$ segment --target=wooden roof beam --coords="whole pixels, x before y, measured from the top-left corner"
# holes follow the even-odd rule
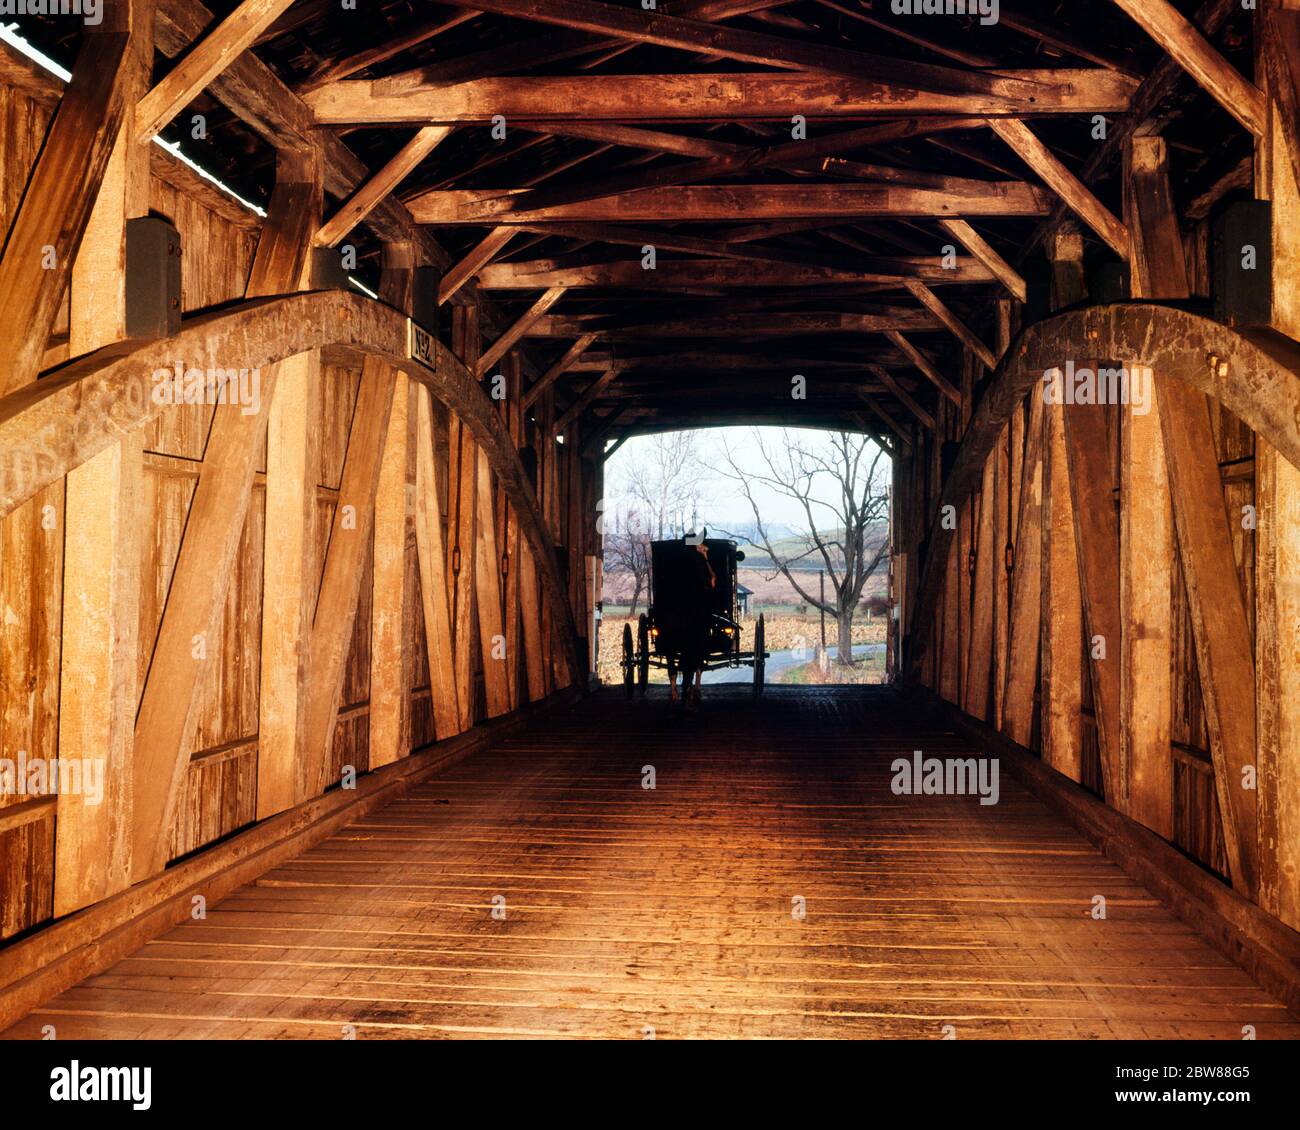
[[[525,410],[531,406],[545,390],[566,372],[570,370],[578,359],[598,338],[598,334],[590,333],[579,336],[560,358],[545,371],[523,396],[522,406]]]
[[[632,42],[566,29],[548,34],[530,36],[527,40],[492,46],[427,66],[410,73],[431,84],[451,84],[505,74],[519,74],[540,66],[580,56],[591,56],[590,65],[596,65],[635,46]],[[788,2],[788,0],[674,0],[660,5],[659,12],[706,22],[722,21]]]
[[[826,284],[896,283],[903,279],[922,278],[934,284],[991,281],[994,276],[974,258],[961,258],[953,269],[946,269],[939,257],[864,261],[859,271],[821,266],[714,259],[696,260],[663,260],[652,270],[643,269],[639,257],[600,263],[567,266],[548,260],[496,263],[479,272],[479,285],[485,290],[532,290],[551,286],[651,288],[706,287],[767,287],[806,286]]]
[[[553,317],[540,318],[528,331],[531,336],[570,338],[598,331],[605,337],[651,337],[656,339],[714,337],[729,341],[747,337],[759,338],[840,333],[848,334],[883,333],[891,331],[928,332],[943,328],[941,323],[926,312],[910,308],[881,307],[877,313],[800,313],[774,312],[683,318],[630,326],[612,327],[591,324],[592,319]],[[914,350],[906,354],[915,364]]]
[[[384,167],[366,182],[317,232],[313,245],[320,247],[333,247],[368,216],[451,132],[451,126],[427,126],[421,128]]]
[[[585,221],[709,221],[726,222],[740,215],[752,219],[813,218],[818,217],[854,220],[864,217],[1041,216],[1050,213],[1051,198],[1037,187],[1020,182],[990,182],[983,193],[946,191],[893,185],[861,185],[854,183],[675,186],[642,190],[595,200],[513,212],[495,217],[503,224]],[[407,203],[414,218],[423,224],[483,224],[483,203],[503,195],[500,190],[451,190],[422,193]],[[510,190],[506,195],[517,195],[528,190]]]
[[[592,382],[569,408],[554,421],[553,430],[555,434],[562,434],[573,423],[578,420],[587,409],[619,376],[618,369],[610,369]]]
[[[438,299],[440,305],[450,300],[480,269],[488,264],[505,246],[519,229],[511,227],[497,227],[491,231],[459,261],[449,268],[440,281]]]
[[[1123,223],[1110,212],[1081,180],[1071,172],[1023,122],[1004,119],[989,119],[989,125],[1076,213],[1089,227],[1123,259],[1127,258],[1129,248],[1128,233]]]
[[[1119,113],[1126,110],[1137,85],[1132,79],[1109,70],[1097,69],[1008,71],[1001,79],[1015,89],[1034,83],[1032,96],[927,93],[863,77],[828,76],[805,73],[660,74],[487,78],[451,85],[429,83],[408,74],[381,79],[334,82],[309,93],[304,98],[320,125],[487,122],[499,114],[518,124],[560,120],[587,122],[739,121],[788,120],[792,114],[844,119],[947,116],[1012,117],[1066,113]]]
[[[919,404],[911,395],[882,365],[870,363],[865,366],[894,396],[926,428],[932,432],[936,431],[937,425],[934,416]]]
[[[1185,17],[1167,0],[1115,0],[1118,6],[1152,37],[1208,93],[1247,130],[1257,138],[1265,135],[1268,120],[1267,103],[1263,92],[1217,52],[1192,22]]]
[[[1160,106],[1173,92],[1184,72],[1172,58],[1166,56],[1156,64],[1134,94],[1128,110],[1108,131],[1105,141],[1095,149],[1083,167],[1080,179],[1086,184],[1094,184],[1122,152],[1128,139],[1156,114]],[[1196,12],[1195,23],[1204,36],[1216,35],[1240,7],[1240,0],[1204,0]],[[1069,206],[1062,202],[1054,209],[1050,219],[1038,227],[1021,251],[1021,262],[1068,219],[1070,212]]]
[[[135,125],[137,142],[144,142],[161,132],[169,122],[241,54],[276,19],[290,6],[293,0],[245,0],[186,55],[137,105]]]
[[[987,369],[992,370],[997,367],[997,358],[989,347],[948,307],[934,293],[926,284],[918,279],[905,279],[904,285],[908,291],[945,325],[960,342],[976,356]]]
[[[454,9],[448,14],[443,14],[404,33],[398,34],[378,45],[367,50],[341,58],[326,60],[305,80],[297,86],[297,92],[301,94],[333,81],[338,81],[367,68],[378,65],[399,54],[415,47],[482,14],[478,9]]]
[[[933,362],[897,330],[887,330],[884,335],[908,357],[911,362],[925,376],[951,401],[960,408],[962,404],[961,392],[938,371]]]
[[[946,219],[939,222],[942,228],[975,257],[1000,281],[1013,296],[1022,302],[1026,302],[1028,289],[1026,281],[967,221],[959,219]]]
[[[868,73],[911,90],[928,90],[963,94],[974,93],[1004,97],[1030,97],[1035,93],[1033,84],[1023,80],[873,55],[828,44],[787,39],[781,36],[710,24],[703,21],[586,0],[566,0],[562,5],[540,0],[474,0],[478,9],[504,16],[560,26],[565,29],[708,54],[762,66],[853,77]]]
[[[554,287],[547,289],[480,357],[476,367],[479,377],[488,372],[494,364],[528,332],[530,328],[556,304],[565,292],[565,287]]]

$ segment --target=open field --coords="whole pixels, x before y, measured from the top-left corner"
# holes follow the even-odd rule
[[[820,618],[815,615],[767,615],[765,610],[766,650],[772,652],[806,648],[810,659],[820,639]],[[598,673],[604,683],[621,683],[621,642],[624,624],[631,623],[635,638],[636,622],[622,616],[607,615],[601,622]],[[868,622],[865,615],[854,624],[853,639],[855,644],[885,642],[886,621],[879,617]],[[742,619],[742,644],[746,650],[752,647],[756,616]],[[827,639],[829,644],[835,644],[835,623],[827,618]],[[650,681],[666,681],[663,675],[651,669]]]

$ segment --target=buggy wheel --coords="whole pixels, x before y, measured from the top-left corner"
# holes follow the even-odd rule
[[[765,626],[764,615],[760,614],[756,625],[754,643],[753,681],[754,697],[758,697],[762,695],[765,678]]]
[[[634,663],[633,638],[630,624],[625,624],[623,631],[623,658],[622,662],[623,670],[623,679],[626,696],[632,698],[634,691]]]
[[[648,616],[644,613],[639,615],[638,625],[638,640],[637,688],[642,696],[647,690],[650,659],[649,627]]]

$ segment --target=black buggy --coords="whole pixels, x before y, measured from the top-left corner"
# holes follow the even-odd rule
[[[622,661],[624,684],[629,699],[638,690],[644,695],[650,667],[680,670],[680,656],[674,649],[675,643],[665,626],[678,620],[673,598],[684,590],[680,580],[691,564],[691,557],[699,552],[697,546],[678,539],[651,542],[650,610],[639,617],[635,641],[631,624],[624,625]],[[754,695],[762,694],[766,658],[764,617],[760,614],[754,632],[753,651],[743,651],[737,601],[737,564],[745,558],[733,540],[705,538],[704,543],[717,582],[711,593],[711,629],[703,671],[752,666]]]

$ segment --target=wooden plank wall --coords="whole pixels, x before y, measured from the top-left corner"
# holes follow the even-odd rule
[[[204,641],[206,658],[189,765],[168,839],[168,859],[181,858],[256,821],[265,454],[263,450],[217,638]],[[55,758],[58,754],[60,671],[63,606],[64,483],[59,481],[0,521],[0,758]],[[169,408],[143,434],[143,480],[136,506],[139,558],[138,687],[145,683],[214,410],[211,406],[181,405]],[[151,178],[149,207],[175,224],[182,238],[182,304],[188,313],[243,297],[258,238],[257,219],[187,181],[183,169],[168,169],[168,179]],[[0,791],[0,942],[51,921],[54,909],[56,801]],[[486,503],[505,546],[502,594],[511,708],[568,685],[546,622],[536,572],[529,566],[516,579],[508,576],[520,555],[518,529],[508,518],[503,491],[493,490]],[[314,568],[322,569],[361,378],[361,362],[327,357],[321,365],[320,395],[309,404],[309,425],[317,439]],[[345,662],[341,702],[325,778],[337,783],[348,767],[362,774],[370,767],[369,732],[373,557],[367,553],[355,623]],[[517,443],[538,449],[540,492],[545,517],[559,545],[591,545],[565,537],[575,521],[582,525],[582,470],[544,442],[554,410],[550,392],[539,401],[536,424],[505,402],[501,409]],[[42,144],[53,106],[50,99],[0,83],[0,230],[7,231]],[[410,651],[406,754],[435,740],[414,522],[404,549],[409,599],[402,628]],[[455,539],[447,536],[450,413],[435,403],[431,412],[439,510],[448,554]],[[475,690],[466,689],[470,726],[486,717],[477,621],[472,618],[463,627],[470,634]],[[46,362],[66,357],[67,298]],[[499,364],[520,388],[520,368],[513,350]],[[474,584],[472,545],[461,554],[468,584]],[[588,611],[574,604],[579,624],[586,624]]]
[[[1043,619],[1040,628],[1042,663],[1020,663],[1021,672],[1037,669],[1025,692],[1032,705],[1032,721],[1020,736],[1001,712],[1018,669],[1007,656],[1011,602],[996,599],[989,577],[1004,569],[1005,542],[994,539],[992,571],[979,566],[980,541],[967,535],[968,515],[958,514],[957,547],[947,564],[942,594],[920,668],[920,679],[944,698],[1007,732],[1049,760],[1045,745],[1047,719],[1043,670],[1050,639],[1046,611],[1078,603],[1079,573],[1044,572]],[[1130,813],[1227,881],[1230,877],[1188,593],[1176,540],[1174,550],[1150,588],[1168,593],[1170,629],[1168,828],[1139,811]],[[1253,646],[1261,645],[1256,621],[1263,594],[1257,591],[1257,573],[1263,569],[1259,534],[1248,517],[1268,508],[1256,492],[1261,442],[1251,429],[1217,402],[1209,402],[1215,459],[1222,484],[1224,509]],[[974,496],[977,511],[991,486],[994,507],[1005,515],[1017,562],[1025,560],[1021,535],[1038,533],[1014,528],[1031,473],[1027,427],[1037,388],[1020,408],[989,457],[984,490]],[[900,553],[920,554],[942,485],[936,449],[941,442],[958,440],[955,409],[939,404],[940,430],[932,436],[920,432],[916,457],[899,473],[912,495],[923,502],[897,532]],[[1081,694],[1074,707],[1081,740],[1077,767],[1055,766],[1104,799],[1087,624],[1080,645]],[[1291,813],[1284,800],[1300,786],[1300,764],[1286,754],[1281,738],[1261,732],[1260,772],[1273,774],[1260,801]],[[1300,927],[1300,878],[1275,864],[1271,884],[1260,901],[1292,927]],[[1194,296],[1209,297],[1208,221],[1202,221],[1187,233],[1188,275]],[[971,667],[969,633],[973,611],[986,604],[994,608],[992,671]],[[1110,463],[1120,484],[1121,444],[1134,419],[1127,409],[1110,407],[1106,411]],[[1279,824],[1295,816],[1282,815],[1259,833],[1258,858],[1274,861],[1283,848]],[[1115,491],[1119,530],[1132,502],[1121,488]],[[1291,572],[1276,589],[1284,595],[1299,582],[1291,560]],[[1270,523],[1284,552],[1294,535]],[[1109,661],[1119,662],[1121,641],[1107,641]],[[1120,614],[1127,633],[1136,614],[1124,604]],[[966,682],[972,670],[989,683],[970,688]],[[1268,741],[1281,750],[1269,761],[1262,754]],[[976,565],[972,584],[967,549],[974,549]],[[991,719],[982,708],[987,692],[993,702]],[[1061,408],[1047,408],[1041,415],[1048,421]],[[1275,516],[1279,524],[1300,515],[1287,513]],[[1108,551],[1120,558],[1119,539]],[[1234,708],[1248,710],[1255,704],[1238,702]]]

